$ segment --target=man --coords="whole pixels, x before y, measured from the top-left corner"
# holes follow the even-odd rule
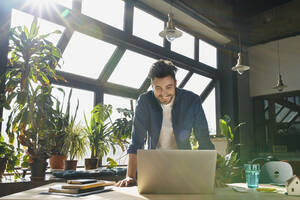
[[[147,137],[148,139],[148,149],[191,149],[190,141],[189,138],[193,129],[194,133],[199,145],[199,149],[214,149],[214,145],[210,142],[207,121],[201,104],[202,104],[199,96],[187,90],[176,88],[177,83],[175,76],[177,69],[170,61],[160,60],[153,64],[148,75],[151,80],[152,90],[141,95],[137,102],[133,123],[132,138],[132,142],[128,150],[129,157],[127,175],[125,179],[118,182],[117,186],[126,186],[136,185],[137,157],[137,149],[143,149]]]

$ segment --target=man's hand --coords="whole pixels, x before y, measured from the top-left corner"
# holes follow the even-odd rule
[[[135,178],[127,177],[125,179],[121,180],[115,184],[115,186],[120,187],[125,187],[136,186],[137,184],[137,182]]]

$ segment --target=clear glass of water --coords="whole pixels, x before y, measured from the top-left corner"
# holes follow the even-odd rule
[[[259,164],[244,164],[244,168],[245,172],[246,182],[248,186],[248,188],[258,188],[259,182],[260,166]]]

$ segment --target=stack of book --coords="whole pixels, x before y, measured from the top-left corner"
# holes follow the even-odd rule
[[[109,186],[114,185],[115,182],[111,181],[98,180],[94,179],[78,179],[76,180],[69,180],[68,179],[67,184],[60,185],[56,185],[49,187],[49,191],[48,189],[49,194],[53,194],[57,193],[62,194],[70,194],[66,196],[82,196],[84,195],[97,193],[105,191],[105,186]],[[72,194],[74,195],[69,195]]]

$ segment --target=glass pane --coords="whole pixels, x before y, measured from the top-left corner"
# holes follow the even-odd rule
[[[269,110],[266,110],[265,113],[265,120],[269,120]]]
[[[288,116],[282,121],[285,122],[290,122],[298,113],[293,111],[292,112],[288,114]]]
[[[90,117],[90,113],[94,105],[94,92],[75,88],[73,88],[70,103],[71,101],[71,112],[73,116],[74,114],[76,109],[77,103],[77,99],[79,102],[79,107],[77,112],[76,123],[81,123],[79,124],[85,125],[84,117],[84,113],[89,121]],[[67,105],[68,97],[68,96],[71,89],[72,88],[58,85],[54,85],[55,88],[61,88],[63,89],[65,93],[64,104],[64,111]],[[63,93],[57,89],[53,89],[52,95],[57,98],[58,98],[60,102],[63,102]]]
[[[131,99],[118,96],[104,94],[104,104],[111,104],[113,107],[113,112],[111,117],[113,122],[117,118],[121,117],[117,110],[115,109],[120,108],[124,108],[131,109],[130,102],[130,100]],[[103,157],[103,161],[102,161],[104,165],[107,164],[106,159],[107,161],[107,157],[111,157],[120,165],[127,165],[128,163],[128,156],[126,156],[127,152],[125,151],[123,152],[120,147],[115,148],[117,149],[115,155],[113,155],[113,151],[111,150],[110,150],[108,155]],[[135,102],[134,100],[134,105],[133,105],[135,108]],[[128,142],[130,141],[129,139]]]
[[[178,53],[183,55],[192,59],[194,59],[194,37],[191,35],[179,29],[178,30],[182,31],[183,35],[182,36],[178,38],[173,41],[172,40],[171,46],[171,50]]]
[[[291,103],[295,103],[295,99],[293,95],[292,97],[288,97],[287,100],[288,101]]]
[[[300,105],[299,102],[299,96],[295,96],[295,104]]]
[[[180,68],[177,67],[178,71],[177,69],[176,75],[177,85],[178,87],[188,73],[190,71]]]
[[[63,58],[60,63],[62,66],[61,70],[72,73],[96,79],[98,78],[103,68],[108,61],[111,56],[116,48],[116,46],[97,39],[83,34],[78,32],[74,32],[69,43],[66,48],[63,54]]]
[[[72,9],[72,0],[51,0],[54,1],[56,3],[66,7]]]
[[[152,58],[139,54],[129,50],[126,50],[118,65],[108,80],[110,82],[134,88],[139,88],[148,75],[149,70],[151,66],[156,60]]]
[[[12,9],[12,16],[11,23],[11,27],[20,26],[27,26],[28,29],[30,29],[31,24],[34,18],[35,17],[31,15],[21,11],[14,9]],[[64,27],[53,23],[43,19],[38,18],[39,31],[39,35],[47,34],[57,30],[59,30],[62,32],[63,32],[65,28]],[[53,34],[46,38],[46,39],[53,43],[56,46],[61,36],[61,34]]]
[[[264,109],[268,108],[269,105],[268,100],[264,100]]]
[[[70,111],[73,116],[75,113],[76,108],[77,104],[77,100],[79,101],[79,105],[75,122],[81,124],[84,128],[85,126],[84,115],[85,113],[88,123],[91,115],[90,112],[92,111],[94,104],[94,92],[90,91],[73,88],[71,99],[71,106]],[[71,88],[58,85],[55,85],[56,88],[61,88],[65,91],[64,110],[65,110],[67,104],[69,92],[70,92]],[[54,89],[52,93],[54,97],[58,98],[62,103],[63,96],[63,94],[60,90]],[[78,166],[83,166],[84,164],[84,159],[79,159],[78,162]],[[87,149],[86,156],[84,157],[88,157],[90,155],[90,151],[88,147]]]
[[[211,80],[212,79],[194,73],[191,77],[187,83],[183,88],[191,91],[199,95],[201,94]]]
[[[216,112],[215,95],[215,89],[213,89],[209,95],[202,104],[207,120],[208,124],[209,131],[210,135],[216,135]]]
[[[216,47],[213,46],[201,40],[199,40],[199,61],[205,64],[214,68],[217,68],[217,51]]]
[[[82,13],[86,15],[96,19],[100,21],[115,27],[121,30],[123,30],[123,26],[124,6],[124,1],[120,0],[92,0],[94,1],[88,0],[82,0]]]
[[[289,109],[285,107],[281,110],[281,112],[277,114],[276,118],[276,122],[281,122],[281,121],[286,115],[289,111],[291,109]]]
[[[275,103],[275,114],[277,114],[280,110],[282,106],[282,105]]]
[[[158,45],[163,46],[163,38],[162,38],[157,34],[164,29],[164,22],[153,16],[135,7],[134,10],[133,30],[133,34],[139,37],[154,43]]]

